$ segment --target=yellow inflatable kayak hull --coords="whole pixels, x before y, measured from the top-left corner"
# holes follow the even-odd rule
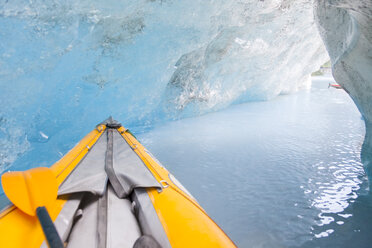
[[[107,135],[108,130],[113,130],[114,135],[121,136],[134,152],[151,173],[153,177],[160,186],[154,187],[144,187],[163,229],[167,239],[167,244],[161,246],[176,247],[236,247],[230,239],[208,215],[198,203],[179,183],[137,140],[127,129],[120,125],[116,125],[110,126],[107,122],[99,125],[82,139],[77,145],[51,167],[59,186],[68,181],[69,175],[74,172],[97,142],[103,135]],[[45,244],[45,238],[39,222],[36,216],[30,216],[24,213],[15,206],[10,206],[0,213],[0,247],[39,247]],[[52,207],[48,209],[52,220],[56,221],[62,210],[72,197],[73,194],[60,195]],[[66,247],[69,247],[69,240],[71,237],[66,236],[63,240]]]

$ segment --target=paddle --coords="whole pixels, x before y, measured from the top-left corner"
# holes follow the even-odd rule
[[[6,195],[13,204],[25,213],[31,216],[37,215],[48,243],[49,247],[54,248],[63,248],[64,246],[50,217],[47,211],[47,207],[51,207],[57,198],[58,190],[57,182],[54,173],[48,168],[41,167],[22,172],[8,172],[2,175],[1,179],[3,188]]]

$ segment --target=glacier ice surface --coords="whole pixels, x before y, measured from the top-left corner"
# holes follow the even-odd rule
[[[1,0],[0,5],[0,112],[0,118],[12,122],[11,127],[20,131],[16,134],[0,123],[4,133],[1,137],[2,151],[9,162],[1,167],[3,171],[23,152],[30,151],[16,163],[28,167],[44,164],[49,165],[65,152],[98,122],[111,115],[130,128],[151,126],[156,122],[198,115],[228,107],[229,105],[248,101],[267,100],[281,94],[286,94],[308,86],[310,82],[309,74],[328,59],[314,22],[312,1],[255,1],[251,0],[229,1],[216,0],[170,1],[140,0],[135,2],[126,0],[97,2],[87,0],[79,1],[25,1],[21,0],[9,1]]]

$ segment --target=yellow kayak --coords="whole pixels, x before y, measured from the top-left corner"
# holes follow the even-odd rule
[[[208,215],[191,195],[136,139],[127,129],[110,117],[95,128],[61,159],[48,169],[52,171],[52,179],[56,181],[56,196],[58,188],[58,197],[46,205],[47,210],[64,247],[78,248],[87,247],[166,247],[236,247],[232,241]],[[13,200],[9,198],[14,203],[0,213],[0,247],[49,247],[40,220],[35,214],[31,215],[21,207],[23,199],[20,195],[15,195]],[[2,182],[6,194],[5,187],[12,188],[6,184],[4,177]],[[38,180],[34,179],[34,183],[38,184]],[[51,190],[43,186],[47,192]]]

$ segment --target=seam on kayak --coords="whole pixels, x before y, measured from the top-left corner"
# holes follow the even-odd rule
[[[88,147],[84,147],[68,164],[60,171],[56,177],[57,178],[73,163],[76,159],[78,157],[82,154],[81,153],[85,151],[86,148],[88,150],[87,154],[91,148],[92,150],[92,148],[96,142],[94,142],[93,146],[89,148]],[[105,132],[100,132],[92,138],[88,143],[88,145],[95,139],[96,139],[98,135],[101,135]],[[83,159],[82,157],[81,161]],[[63,183],[62,181],[61,185]]]

